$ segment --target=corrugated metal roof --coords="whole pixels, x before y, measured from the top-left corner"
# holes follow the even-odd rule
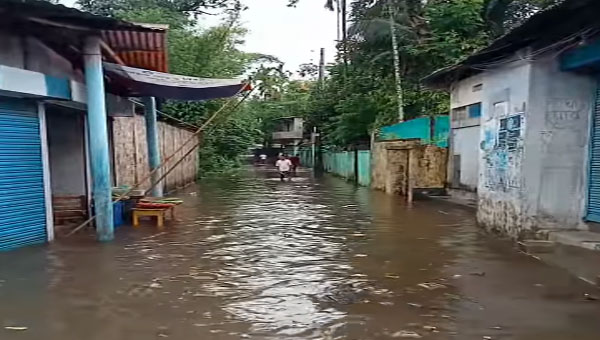
[[[167,44],[166,41],[166,31],[161,31],[147,32],[125,31],[102,31],[102,38],[123,61],[128,66],[152,70],[162,72],[168,72]]]

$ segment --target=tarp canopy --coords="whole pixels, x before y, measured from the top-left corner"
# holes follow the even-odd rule
[[[108,86],[108,91],[121,96],[137,97],[151,96],[168,99],[191,100],[202,100],[231,97],[242,91],[250,89],[250,86],[242,80],[236,79],[223,79],[201,78],[177,75],[124,66],[105,62],[103,64],[105,73],[109,79]]]

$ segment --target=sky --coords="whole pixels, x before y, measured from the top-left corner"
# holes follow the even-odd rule
[[[250,8],[243,12],[241,18],[242,25],[249,30],[242,47],[243,51],[273,55],[285,63],[285,69],[293,72],[297,71],[300,64],[311,62],[318,64],[320,48],[325,48],[326,62],[334,61],[336,32],[336,14],[324,8],[325,0],[301,0],[295,9],[286,6],[288,0],[243,0],[244,4]],[[209,26],[217,24],[220,18],[216,16],[203,16],[198,19],[201,26]],[[73,6],[76,0],[60,0],[64,5]]]

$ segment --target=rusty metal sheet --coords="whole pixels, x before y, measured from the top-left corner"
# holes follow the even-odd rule
[[[160,31],[146,32],[119,30],[102,31],[102,38],[107,44],[123,61],[128,66],[168,73],[168,67],[166,35],[166,30]]]

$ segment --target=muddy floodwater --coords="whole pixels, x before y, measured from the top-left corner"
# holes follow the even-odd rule
[[[473,211],[443,202],[419,201],[408,207],[401,198],[362,188],[329,176],[315,178],[307,171],[290,183],[280,183],[275,172],[251,169],[238,175],[207,180],[176,194],[186,202],[178,211],[178,221],[159,232],[149,223],[136,230],[126,227],[118,230],[114,243],[98,244],[83,235],[47,246],[33,247],[0,254],[0,339],[96,340],[199,339],[381,339],[408,338],[443,339],[600,340],[600,302],[589,299],[599,292],[571,275],[515,251],[509,242],[495,240],[476,229]]]

